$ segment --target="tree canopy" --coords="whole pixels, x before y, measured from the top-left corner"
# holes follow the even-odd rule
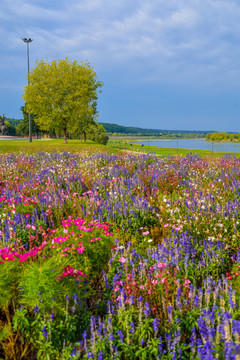
[[[239,142],[240,140],[240,133],[235,133],[217,132],[213,132],[215,133],[210,133],[206,135],[206,140],[216,142],[230,142],[228,141]]]
[[[29,84],[25,88],[23,98],[25,101],[27,111],[31,113],[35,114],[35,123],[43,130],[48,130],[53,128],[53,127],[63,131],[65,143],[67,140],[67,133],[70,132],[78,126],[81,126],[82,119],[93,119],[96,113],[96,101],[98,97],[97,90],[103,86],[103,82],[99,81],[95,72],[88,62],[79,64],[75,61],[65,58],[65,59],[55,60],[51,62],[41,60],[36,62],[36,66],[30,72],[28,76]]]

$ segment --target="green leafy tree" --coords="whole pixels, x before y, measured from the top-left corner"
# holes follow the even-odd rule
[[[82,142],[82,138],[84,138],[85,143],[87,139],[87,134],[89,135],[89,134],[94,131],[97,124],[95,122],[98,116],[97,105],[97,103],[95,99],[91,104],[92,108],[92,112],[87,114],[85,114],[77,119],[74,126],[71,131],[71,134],[73,138],[80,138]],[[91,138],[88,136],[89,140]]]
[[[7,118],[6,116],[5,121],[6,124],[6,120],[8,122],[15,127],[23,120],[21,119]]]
[[[5,124],[7,128],[5,134],[5,135],[10,136],[15,136],[16,134],[16,130],[15,128],[9,121],[5,120]]]
[[[108,141],[108,136],[106,131],[102,125],[95,123],[95,124],[89,127],[88,130],[87,134],[87,138],[101,144],[106,145]]]
[[[26,136],[29,135],[29,124],[28,113],[23,105],[21,108],[21,110],[23,114],[23,120],[17,125],[16,129],[18,134]],[[35,115],[31,114],[31,120],[32,130],[32,134],[37,136],[38,139],[40,132],[40,127],[36,124],[35,119]]]
[[[98,88],[102,87],[103,83],[99,81],[95,72],[88,62],[79,64],[75,61],[66,58],[62,60],[57,60],[50,62],[41,60],[36,62],[36,66],[29,74],[29,85],[25,87],[25,91],[23,97],[26,104],[26,110],[36,115],[35,121],[43,131],[55,128],[63,132],[65,144],[67,141],[67,133],[72,131],[76,126],[80,119],[92,118],[94,114],[94,104],[98,98],[97,93]]]

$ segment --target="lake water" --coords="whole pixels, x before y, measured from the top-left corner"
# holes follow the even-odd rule
[[[152,146],[172,148],[180,148],[192,150],[208,150],[218,152],[239,152],[240,154],[240,143],[222,142],[219,143],[215,142],[210,142],[206,141],[203,139],[177,139],[165,140],[161,139],[163,140],[150,140],[139,142],[135,142],[138,144],[142,144],[148,146]]]

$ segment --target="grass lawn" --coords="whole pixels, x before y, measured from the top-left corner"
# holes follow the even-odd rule
[[[63,139],[43,140],[35,140],[31,143],[27,140],[0,140],[0,153],[17,153],[22,152],[30,154],[41,152],[59,152],[66,151],[70,152],[77,153],[84,151],[95,152],[100,152],[117,153],[118,151],[117,149],[106,147],[108,146],[101,145],[89,140],[85,142],[78,140],[68,140],[68,144],[65,144]]]
[[[126,141],[116,140],[109,140],[108,145],[101,145],[89,140],[85,142],[78,140],[68,140],[67,144],[64,143],[63,139],[43,140],[35,140],[31,143],[27,140],[0,140],[0,153],[17,153],[21,152],[29,154],[32,154],[40,152],[58,152],[67,151],[73,153],[78,153],[83,151],[92,152],[105,152],[115,154],[123,150],[145,153],[152,153],[160,156],[177,155],[184,156],[187,154],[211,155],[217,157],[226,155],[226,153],[217,152],[205,150],[197,150],[156,147],[157,146],[143,146]],[[238,157],[240,153],[228,153]]]

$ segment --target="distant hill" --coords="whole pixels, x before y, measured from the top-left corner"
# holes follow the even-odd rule
[[[150,135],[157,135],[178,134],[202,134],[203,136],[209,133],[210,133],[214,131],[196,131],[190,130],[192,131],[184,130],[176,130],[156,129],[147,129],[135,127],[131,127],[125,126],[109,123],[104,123],[102,122],[98,124],[104,125],[103,126],[107,132],[108,133],[114,133],[129,134],[133,134],[137,135],[141,134]]]

